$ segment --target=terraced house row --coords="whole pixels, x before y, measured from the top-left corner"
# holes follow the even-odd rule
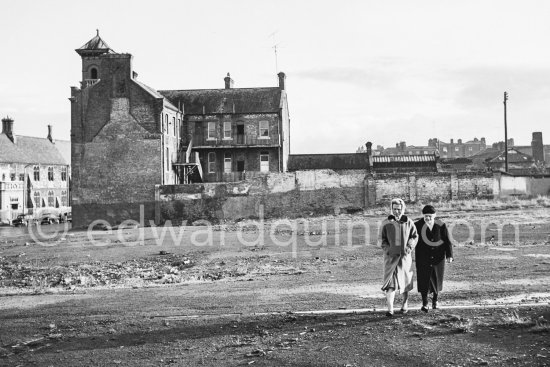
[[[19,215],[25,215],[36,218],[47,212],[56,216],[61,215],[70,211],[70,141],[54,140],[52,136],[52,126],[48,125],[48,134],[46,138],[41,138],[16,135],[14,131],[14,119],[5,116],[2,120],[2,130],[0,137],[0,222],[8,224]]]

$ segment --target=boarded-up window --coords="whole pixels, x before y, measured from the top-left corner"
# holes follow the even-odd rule
[[[231,154],[230,152],[226,152],[224,155],[224,172],[227,173],[231,173],[232,169],[232,159]]]

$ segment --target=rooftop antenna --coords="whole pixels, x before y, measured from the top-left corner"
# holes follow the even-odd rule
[[[504,143],[505,151],[505,170],[506,174],[508,171],[508,148],[507,127],[507,106],[508,94],[505,90],[504,95],[504,102],[503,100],[504,108],[504,121],[505,139]]]
[[[279,73],[278,64],[278,47],[280,43],[277,43],[276,39],[276,35],[278,32],[277,30],[273,32],[267,37],[272,37],[273,39],[273,44],[275,44],[271,47],[274,49],[275,59],[275,70],[276,68],[275,74],[277,75],[278,71]]]

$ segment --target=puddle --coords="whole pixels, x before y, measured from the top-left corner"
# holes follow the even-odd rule
[[[264,298],[270,298],[268,297],[279,298],[281,293],[286,295],[293,294],[321,293],[325,293],[349,296],[355,296],[361,298],[373,298],[380,299],[385,297],[384,292],[381,291],[381,286],[378,284],[373,285],[363,284],[359,285],[351,284],[339,284],[331,283],[329,284],[322,284],[306,286],[303,286],[291,289],[281,290],[275,296],[272,292],[264,294]],[[467,282],[450,281],[444,280],[444,291],[448,291],[467,290],[471,289],[471,285]],[[416,292],[416,279],[415,282],[415,287],[412,292]]]
[[[93,297],[90,295],[81,294],[65,295],[54,294],[50,295],[33,295],[0,297],[0,309],[9,309],[13,308],[22,309],[28,309],[40,306],[59,303]]]
[[[523,256],[526,256],[538,258],[550,258],[550,254],[526,254]]]

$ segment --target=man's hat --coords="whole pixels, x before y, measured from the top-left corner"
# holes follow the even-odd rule
[[[435,208],[431,205],[426,205],[422,210],[422,214],[435,214],[436,212]]]

